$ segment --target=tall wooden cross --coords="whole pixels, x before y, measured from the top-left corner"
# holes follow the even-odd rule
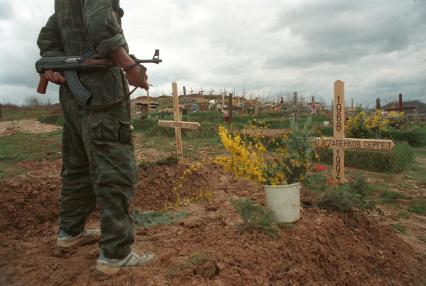
[[[230,122],[232,122],[233,116],[233,94],[231,93],[229,93],[228,110],[228,114]]]
[[[344,180],[344,167],[345,149],[359,149],[364,150],[387,151],[393,149],[394,143],[390,140],[365,139],[345,138],[345,110],[344,87],[344,82],[340,81],[336,81],[334,84],[334,99],[333,103],[334,117],[333,124],[334,134],[334,138],[315,138],[314,142],[316,147],[329,147],[333,148],[333,176],[336,183],[342,183]]]
[[[180,112],[178,92],[178,87],[176,82],[173,82],[172,85],[173,100],[174,120],[170,121],[161,120],[157,123],[161,127],[175,128],[176,146],[178,159],[183,163],[183,152],[182,133],[182,129],[189,129],[196,130],[200,127],[200,123],[196,122],[187,122],[181,121]]]

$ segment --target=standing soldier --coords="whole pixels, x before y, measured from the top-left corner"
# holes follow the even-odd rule
[[[128,47],[121,26],[121,19],[123,12],[119,5],[119,0],[55,0],[55,11],[41,31],[38,40],[41,56],[46,57],[87,55],[91,54],[112,60],[116,66],[104,69],[79,72],[79,78],[84,87],[92,94],[87,106],[79,104],[72,93],[63,75],[48,70],[44,75],[49,81],[60,85],[60,100],[64,113],[65,120],[62,145],[63,157],[62,186],[60,204],[60,225],[57,243],[58,247],[70,247],[99,240],[100,252],[95,269],[105,274],[115,274],[123,267],[135,267],[142,266],[154,257],[150,254],[139,255],[131,249],[134,239],[133,223],[129,210],[138,180],[133,146],[128,84],[148,90],[146,68],[135,63],[128,53]],[[90,213],[95,209],[96,205],[100,207],[101,223],[101,230],[85,230],[85,222]]]

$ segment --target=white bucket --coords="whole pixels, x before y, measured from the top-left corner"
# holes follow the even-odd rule
[[[272,211],[277,222],[281,222],[290,223],[295,222],[300,219],[300,183],[297,183],[289,185],[282,185],[274,186],[264,185],[267,207]]]

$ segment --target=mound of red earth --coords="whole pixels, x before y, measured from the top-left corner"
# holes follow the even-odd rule
[[[426,285],[425,257],[417,253],[392,232],[388,227],[381,226],[374,217],[359,213],[346,214],[327,212],[314,208],[304,209],[301,220],[292,227],[283,228],[279,237],[274,239],[257,232],[240,234],[237,227],[241,220],[231,206],[230,199],[235,196],[246,196],[262,203],[263,196],[258,187],[247,181],[236,179],[213,166],[206,166],[182,178],[186,166],[158,166],[141,171],[141,182],[135,198],[135,208],[141,210],[161,209],[168,202],[177,200],[172,190],[178,181],[183,186],[179,189],[182,197],[189,196],[198,191],[203,190],[214,193],[211,202],[194,203],[183,209],[190,215],[174,225],[152,227],[147,229],[139,228],[136,233],[135,249],[141,252],[145,250],[156,254],[157,259],[149,266],[139,269],[121,271],[119,275],[108,278],[96,276],[94,267],[98,252],[97,245],[88,245],[66,251],[55,248],[55,236],[57,228],[59,189],[60,185],[59,163],[40,163],[33,172],[0,183],[0,285],[255,285]],[[87,224],[94,226],[98,225],[96,213]]]

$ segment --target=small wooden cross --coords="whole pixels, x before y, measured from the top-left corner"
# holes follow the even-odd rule
[[[178,159],[183,163],[183,152],[182,133],[182,129],[189,129],[196,130],[200,127],[200,123],[196,122],[187,122],[181,121],[180,112],[178,93],[178,87],[176,82],[172,82],[173,103],[174,117],[174,121],[169,121],[161,120],[157,123],[160,127],[175,128],[176,146]]]
[[[340,183],[344,182],[344,161],[345,149],[353,149],[387,151],[393,149],[394,143],[390,140],[363,139],[351,138],[345,138],[345,133],[344,129],[345,125],[345,111],[344,88],[344,82],[340,81],[336,81],[334,84],[334,99],[333,103],[334,109],[334,118],[333,122],[334,134],[334,138],[315,138],[314,142],[316,147],[329,147],[333,148],[333,176],[336,183]]]

